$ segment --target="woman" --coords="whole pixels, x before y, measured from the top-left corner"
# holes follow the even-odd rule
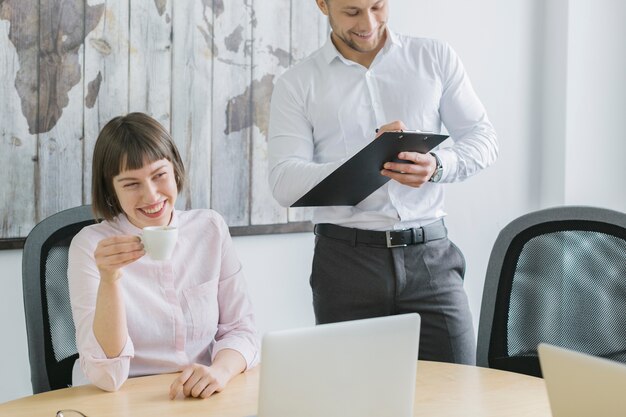
[[[182,371],[170,386],[170,398],[174,398],[182,391],[185,396],[205,398],[223,389],[230,379],[255,364],[258,356],[258,342],[253,315],[240,263],[235,253],[227,225],[219,214],[209,209],[184,211],[174,210],[176,199],[185,182],[185,169],[171,135],[156,121],[143,113],[132,113],[111,119],[100,132],[94,148],[92,167],[92,204],[96,218],[105,219],[100,223],[84,228],[73,240],[70,247],[68,277],[80,367],[74,366],[74,383],[81,379],[81,371],[88,381],[107,391],[118,390],[128,377]],[[171,260],[155,261],[146,256],[140,237],[143,227],[167,225],[178,228],[178,239]]]

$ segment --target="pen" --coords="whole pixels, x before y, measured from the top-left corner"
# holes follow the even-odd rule
[[[402,129],[398,131],[404,133],[435,133],[433,132],[429,132],[418,130],[402,130]],[[377,133],[379,132],[379,128],[376,128],[375,131],[375,133]]]

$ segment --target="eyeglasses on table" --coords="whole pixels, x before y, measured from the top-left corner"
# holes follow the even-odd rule
[[[87,417],[86,415],[81,412],[77,410],[69,409],[63,409],[65,410],[60,410],[56,412],[56,417]]]

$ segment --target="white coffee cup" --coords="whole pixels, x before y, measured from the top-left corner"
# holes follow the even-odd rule
[[[165,260],[170,258],[175,247],[178,235],[178,231],[176,227],[168,226],[151,226],[149,227],[144,227],[142,231],[141,240],[148,255],[154,260]]]

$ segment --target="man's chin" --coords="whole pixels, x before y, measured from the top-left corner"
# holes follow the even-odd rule
[[[356,51],[364,53],[368,53],[376,50],[381,43],[383,38],[377,37],[375,39],[363,40],[353,37],[350,41],[349,46]]]
[[[376,45],[360,45],[354,42],[349,45],[354,51],[361,53],[368,53],[372,52],[376,49]]]

